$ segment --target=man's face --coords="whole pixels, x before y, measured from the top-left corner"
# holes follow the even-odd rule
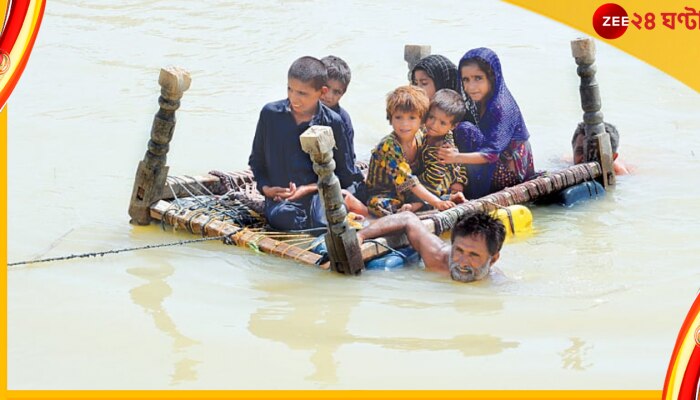
[[[452,244],[450,262],[450,271],[452,279],[463,282],[469,282],[482,279],[488,276],[491,265],[495,263],[499,257],[499,253],[490,256],[485,238],[481,235],[473,235],[471,236],[457,236]]]

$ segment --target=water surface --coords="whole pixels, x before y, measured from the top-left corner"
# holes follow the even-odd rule
[[[249,389],[261,388],[466,389],[661,389],[676,335],[700,284],[697,254],[700,130],[697,93],[655,69],[605,44],[598,43],[598,75],[606,120],[618,125],[623,156],[638,169],[635,175],[620,178],[617,188],[602,200],[569,209],[552,206],[534,208],[536,235],[506,245],[497,264],[505,277],[466,285],[414,268],[391,272],[372,272],[349,278],[214,242],[8,269],[8,385],[10,389]],[[390,130],[384,114],[384,94],[407,81],[403,45],[424,44],[456,61],[468,48],[492,47],[501,57],[505,77],[527,120],[538,170],[560,168],[581,113],[576,72],[568,43],[580,33],[507,4],[478,2],[375,2],[74,1],[49,1],[32,57],[9,103],[8,172],[8,257],[10,262],[166,242],[193,237],[185,233],[163,232],[159,226],[129,226],[127,211],[136,166],[144,154],[159,93],[157,79],[160,66],[177,65],[192,71],[192,86],[183,99],[168,161],[171,174],[201,174],[213,169],[235,170],[245,168],[259,111],[266,102],[285,97],[287,66],[301,55],[341,55],[352,67],[353,81],[341,103],[354,117],[357,156],[366,158],[372,145]]]

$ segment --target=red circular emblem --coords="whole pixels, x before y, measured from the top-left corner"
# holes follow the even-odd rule
[[[624,8],[617,4],[613,3],[608,3],[600,6],[594,13],[592,23],[595,30],[600,36],[606,39],[614,39],[623,35],[627,29],[629,22],[629,18],[627,13]]]

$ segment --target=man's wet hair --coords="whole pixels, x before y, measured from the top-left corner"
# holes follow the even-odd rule
[[[328,75],[324,63],[314,57],[304,56],[293,62],[288,71],[288,79],[295,79],[310,85],[316,89],[314,90],[319,90],[327,84]]]
[[[611,148],[613,153],[617,153],[619,145],[619,133],[616,127],[612,123],[604,122],[605,130],[609,135],[611,143]],[[572,138],[572,149],[576,143],[577,137],[581,135],[585,137],[585,122],[580,122],[577,127]]]
[[[498,219],[485,212],[476,212],[468,214],[456,224],[452,231],[451,238],[453,244],[456,237],[482,236],[485,240],[489,254],[492,256],[499,252],[502,247],[506,235],[503,223]]]
[[[467,110],[461,95],[452,89],[440,89],[435,94],[430,104],[429,110],[436,108],[442,111],[449,116],[452,117],[452,123],[456,123],[462,121]]]
[[[321,59],[327,70],[328,79],[331,80],[331,79],[339,81],[343,86],[346,91],[351,79],[351,73],[350,69],[348,65],[344,60],[336,56],[330,55]]]

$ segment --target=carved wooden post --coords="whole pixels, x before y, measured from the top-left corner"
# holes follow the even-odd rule
[[[405,45],[404,50],[404,59],[408,64],[409,75],[413,69],[420,59],[424,58],[431,54],[431,45]]]
[[[340,183],[334,172],[336,166],[333,157],[333,148],[335,144],[332,128],[324,126],[311,126],[300,137],[302,149],[311,156],[314,170],[318,176],[318,189],[322,197],[328,226],[327,234],[325,239],[330,259],[331,269],[346,274],[356,275],[360,273],[364,266],[360,249],[355,230],[349,227],[346,222],[346,211],[341,191]]]
[[[168,168],[165,164],[176,121],[174,112],[180,107],[180,100],[184,92],[190,87],[191,79],[188,71],[175,67],[162,68],[159,77],[159,83],[161,87],[161,95],[158,100],[160,108],[154,117],[148,148],[143,160],[139,163],[135,178],[129,210],[131,222],[141,225],[148,225],[151,220],[149,209],[150,205],[159,199],[167,178]]]
[[[582,108],[584,112],[583,116],[586,137],[584,141],[584,147],[585,161],[595,161],[601,163],[603,187],[615,185],[615,178],[613,166],[612,152],[609,135],[605,130],[601,108],[601,101],[598,83],[595,78],[597,68],[595,64],[595,42],[590,38],[579,38],[571,42],[572,54],[578,67],[577,72],[581,79],[580,92]]]

